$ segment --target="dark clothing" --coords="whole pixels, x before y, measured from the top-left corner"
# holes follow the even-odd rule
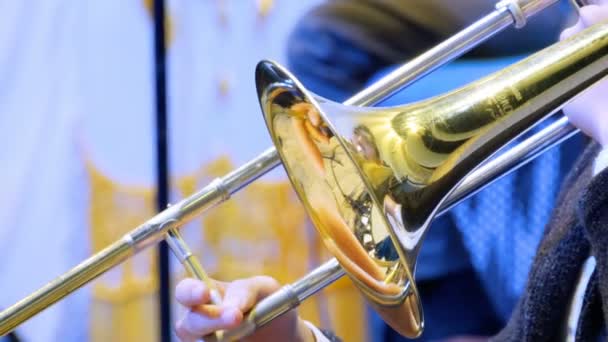
[[[577,341],[594,341],[606,336],[605,324],[608,320],[608,241],[608,183],[608,168],[592,178],[593,161],[598,149],[596,145],[589,147],[582,156],[580,161],[566,180],[556,208],[546,230],[532,267],[526,289],[505,329],[492,340],[497,341],[553,341],[559,338],[564,328],[569,304],[578,281],[581,267],[589,255],[595,257],[597,265],[584,295],[582,309],[576,333]]]
[[[489,336],[497,333],[504,324],[492,309],[492,304],[486,294],[473,269],[460,272],[456,272],[434,280],[426,281],[417,281],[419,293],[425,316],[425,329],[422,336],[414,341],[437,341],[449,335],[464,335],[473,333],[483,336]],[[391,329],[386,329],[382,341],[408,341]],[[449,325],[449,330],[445,328]]]

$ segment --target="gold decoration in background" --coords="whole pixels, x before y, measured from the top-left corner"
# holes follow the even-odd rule
[[[233,77],[231,73],[229,72],[222,72],[218,78],[218,93],[221,98],[223,98],[227,97],[231,89],[231,88],[233,81]]]
[[[156,267],[155,249],[148,249],[129,259],[93,282],[90,321],[91,341],[105,342],[110,341],[156,341],[157,329],[148,329],[158,324],[157,294],[158,290]],[[87,161],[87,171],[90,182],[90,223],[93,252],[97,252],[154,214],[154,193],[152,189],[122,185],[106,177],[91,163]]]
[[[274,6],[274,0],[256,0],[257,12],[259,17],[266,17],[273,8]]]

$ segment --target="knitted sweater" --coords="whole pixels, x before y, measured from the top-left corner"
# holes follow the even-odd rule
[[[608,242],[608,169],[601,170],[597,175],[593,176],[594,160],[598,150],[597,145],[592,145],[584,152],[579,161],[565,182],[558,204],[548,225],[533,264],[526,289],[505,329],[492,340],[497,341],[550,341],[561,339],[568,334],[574,334],[577,341],[595,341],[605,336],[605,324],[608,320],[608,254],[606,248]],[[598,266],[584,268],[591,256]],[[573,325],[568,326],[567,322],[572,315],[576,318]],[[591,276],[586,278],[585,273]]]

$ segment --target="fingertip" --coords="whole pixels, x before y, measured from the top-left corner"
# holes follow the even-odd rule
[[[196,283],[191,289],[190,295],[190,299],[192,302],[201,304],[207,302],[210,295],[209,292],[205,286],[201,283]]]
[[[561,34],[560,35],[560,40],[564,40],[567,39],[576,33],[584,29],[584,26],[582,21],[580,17],[577,22],[572,26],[563,30]]]
[[[275,278],[268,276],[263,275],[261,276],[257,276],[253,278],[258,285],[257,294],[258,292],[257,301],[279,290],[281,286],[279,282]]]
[[[243,319],[244,316],[241,310],[235,307],[227,307],[222,313],[221,318],[223,322],[231,327],[238,325]]]
[[[206,287],[202,282],[203,281],[188,278],[181,281],[177,284],[175,295],[177,301],[181,304],[185,306],[190,306],[202,304],[206,303],[209,299],[209,292]]]
[[[254,304],[263,298],[276,291],[280,288],[280,284],[273,278],[268,276],[255,276],[245,279],[241,279],[231,283],[225,294],[222,306],[226,307],[235,307],[242,311],[246,312],[250,310]]]
[[[215,331],[229,329],[239,324],[243,318],[243,314],[237,309],[225,308],[221,308],[217,306],[209,305],[201,306],[195,308],[186,315],[177,327],[177,328],[185,337],[194,336],[204,336],[212,333]]]
[[[208,317],[206,317],[197,312],[190,312],[184,319],[182,326],[187,332],[191,334],[198,333],[204,333],[213,320]]]
[[[239,324],[244,320],[245,316],[243,312],[239,310],[238,310],[236,314],[235,315],[235,323],[238,324]]]
[[[226,308],[234,308],[247,309],[245,306],[252,294],[252,285],[250,280],[244,279],[240,279],[235,281],[230,284],[223,299],[222,306]]]
[[[246,309],[246,303],[247,301],[242,299],[241,297],[236,295],[232,295],[232,296],[224,298],[224,302],[222,304],[223,307],[230,308],[235,308]]]
[[[562,41],[568,38],[572,35],[572,28],[567,28],[562,31],[560,35],[559,40]]]
[[[186,328],[184,324],[184,319],[180,319],[176,324],[174,328],[175,333],[178,338],[181,342],[192,342],[196,341],[196,338],[189,333]]]

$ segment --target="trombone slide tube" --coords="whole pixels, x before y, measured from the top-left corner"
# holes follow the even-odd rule
[[[175,256],[180,262],[190,276],[203,281],[210,290],[210,296],[212,304],[219,305],[221,304],[221,296],[215,285],[209,277],[202,266],[199,261],[189,248],[187,244],[182,237],[178,230],[174,229],[170,229],[167,233],[165,239]]]
[[[216,179],[202,190],[160,213],[119,240],[81,263],[66,273],[4,311],[0,315],[0,335],[4,335],[26,320],[97,277],[112,267],[117,265],[133,254],[162,240],[170,229],[178,229],[181,223],[230,198],[230,196],[279,165],[280,159],[275,148],[271,147],[254,159],[225,176]],[[374,104],[454,59],[516,22],[513,8],[518,8],[526,18],[551,5],[558,0],[511,0],[513,7],[499,7],[494,11],[453,36],[438,46],[415,58],[402,67],[392,72],[371,86],[347,100],[344,104],[361,106]]]
[[[105,272],[115,265],[121,263],[133,254],[132,240],[125,236],[83,262],[65,274],[55,279],[43,287],[4,311],[2,313],[0,317],[0,336],[7,334],[24,321],[82,286]]]
[[[175,256],[186,270],[189,275],[204,282],[210,291],[210,299],[212,304],[217,305],[221,305],[221,296],[214,282],[210,279],[202,266],[185,241],[177,229],[169,229],[165,237],[165,239]],[[220,331],[216,331],[213,336],[221,336],[222,332]]]
[[[469,198],[496,181],[521,167],[553,147],[558,145],[577,134],[580,131],[570,124],[565,116],[558,120],[509,149],[495,158],[483,164],[464,179],[440,207],[438,215],[443,215],[461,202]]]
[[[257,304],[253,310],[248,314],[246,320],[235,329],[224,332],[221,340],[232,341],[239,340],[252,334],[255,330],[287,312],[299,306],[301,302],[337,280],[343,276],[345,272],[335,258],[332,258],[299,280],[294,283],[283,286],[279,290]]]

